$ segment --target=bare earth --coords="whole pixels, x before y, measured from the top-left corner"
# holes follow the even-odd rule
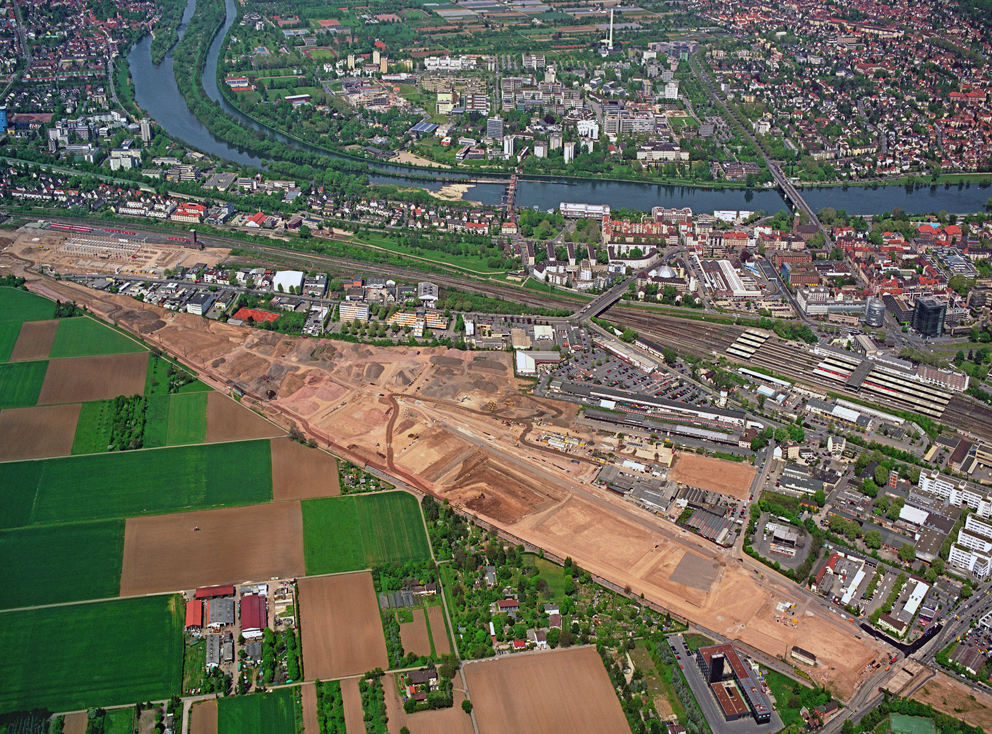
[[[85,734],[87,726],[88,720],[86,712],[76,712],[78,713],[67,714],[64,719],[63,734]]]
[[[400,623],[401,642],[405,653],[412,652],[419,656],[429,656],[431,652],[430,640],[423,608],[413,609],[413,621],[408,623]]]
[[[275,500],[319,498],[340,495],[340,490],[336,459],[323,451],[306,447],[286,437],[271,440],[271,449],[273,472],[273,495]]]
[[[77,404],[4,409],[0,413],[0,460],[4,461],[43,458],[70,455],[81,406]]]
[[[674,463],[668,474],[668,479],[696,488],[728,495],[738,499],[746,499],[756,472],[755,467],[743,462],[735,462],[696,455],[689,452],[681,451],[676,454]]]
[[[910,698],[931,705],[936,709],[956,718],[962,719],[970,725],[980,727],[987,731],[992,730],[992,697],[982,692],[971,689],[943,673],[938,672],[935,678],[927,683]]]
[[[218,730],[217,699],[208,699],[193,704],[190,711],[189,734],[217,734]]]
[[[496,734],[504,732],[540,732],[544,734],[588,734],[629,733],[629,727],[606,671],[595,648],[587,646],[541,653],[506,656],[499,659],[465,664],[464,670],[480,734]]]
[[[388,668],[388,659],[372,577],[369,572],[306,578],[298,580],[299,591],[300,621],[306,680],[326,680],[364,673],[377,667]]]
[[[341,687],[346,730],[346,734],[365,734],[366,730],[364,724],[364,714],[361,702],[360,692],[357,678],[349,678],[341,681]]]
[[[208,394],[207,401],[207,419],[206,442],[245,440],[283,436],[285,432],[239,404],[235,400],[215,391]]]
[[[449,654],[451,651],[446,629],[443,609],[439,606],[431,606],[427,608],[428,617],[431,628],[431,632],[436,654],[439,655]]]
[[[273,577],[290,578],[305,573],[302,534],[302,514],[299,501],[163,515],[135,517],[126,519],[121,594],[125,596],[188,589],[199,586],[268,579]]]
[[[321,734],[317,710],[317,703],[316,688],[314,683],[304,683],[301,687],[301,699],[304,727],[304,734]]]
[[[27,273],[30,289],[52,298],[72,299],[186,362],[213,386],[225,391],[236,385],[247,392],[243,400],[286,428],[293,423],[339,457],[376,467],[513,535],[562,558],[570,555],[579,565],[680,615],[771,655],[787,657],[791,644],[811,650],[822,662],[811,674],[844,700],[861,684],[860,670],[877,655],[877,644],[839,616],[824,612],[791,583],[748,558],[729,564],[727,553],[653,515],[615,499],[591,481],[599,467],[578,454],[560,454],[536,441],[542,429],[581,434],[594,443],[592,431],[576,424],[577,406],[522,394],[507,353],[471,353],[441,348],[383,348],[284,336],[162,310],[127,299]],[[750,483],[751,467],[719,462],[718,489],[734,493]],[[797,602],[797,628],[775,621],[777,602]],[[696,465],[693,456],[674,467],[675,475]],[[685,575],[691,569],[706,571],[696,579]],[[713,478],[694,478],[698,485]]]
[[[411,733],[422,734],[474,734],[471,717],[464,712],[461,705],[466,696],[461,688],[461,681],[459,675],[454,679],[453,708],[407,714],[404,709],[396,686],[395,675],[391,674],[385,676],[383,680],[388,720],[388,729],[391,734],[398,734],[403,726],[407,727]],[[347,734],[352,734],[350,728]]]
[[[58,319],[29,322],[23,322],[9,361],[12,362],[42,360],[48,358],[59,323]]]
[[[398,162],[422,166],[425,166],[441,168],[451,168],[450,165],[439,163],[422,157],[407,151],[401,151],[396,159]]]
[[[145,351],[136,353],[50,360],[38,402],[38,405],[74,402],[84,402],[109,399],[121,395],[143,394],[149,357]]]

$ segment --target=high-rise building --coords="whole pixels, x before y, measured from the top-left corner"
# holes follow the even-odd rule
[[[498,116],[496,117],[488,118],[487,123],[487,136],[491,138],[502,138],[504,125],[503,120]]]
[[[574,160],[575,156],[575,142],[564,143],[563,149],[564,157],[564,161],[566,164],[570,163]]]
[[[140,121],[140,133],[142,142],[146,143],[151,141],[152,137],[150,122],[149,118],[142,118]]]
[[[385,56],[380,56],[379,63],[379,67],[380,73],[387,74],[388,66],[388,58]]]
[[[515,137],[511,135],[503,137],[503,152],[506,157],[512,157],[515,153]]]
[[[0,133],[6,131],[8,124],[7,114],[7,110],[6,106],[0,106]]]
[[[885,303],[879,298],[872,297],[867,299],[866,310],[866,325],[875,328],[881,328],[884,324],[885,310]]]
[[[921,297],[916,299],[912,317],[912,328],[922,336],[928,338],[939,337],[943,331],[947,305],[933,297]]]
[[[347,61],[347,69],[355,69],[355,59],[354,54],[348,54]]]

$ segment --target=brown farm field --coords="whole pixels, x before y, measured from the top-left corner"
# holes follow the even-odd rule
[[[388,720],[388,731],[392,734],[398,734],[403,726],[407,727],[409,731],[418,734],[474,734],[471,717],[464,712],[462,705],[465,695],[458,677],[454,681],[453,707],[444,709],[407,714],[402,706],[402,701],[397,690],[394,674],[388,674],[383,679]],[[363,728],[358,734],[364,734]],[[349,728],[348,734],[353,734]]]
[[[306,447],[288,438],[271,439],[271,448],[273,479],[273,498],[277,500],[304,499],[336,496],[340,495],[337,461],[334,457],[320,450]]]
[[[299,611],[305,675],[306,680],[326,680],[364,673],[377,667],[388,668],[388,659],[377,600],[371,574],[367,572],[299,579]]]
[[[498,734],[504,732],[540,732],[544,734],[609,734],[628,734],[630,729],[596,648],[589,646],[541,653],[516,655],[488,661],[467,663],[464,668],[480,734]]]
[[[313,682],[305,683],[301,686],[301,700],[304,728],[303,734],[321,734],[317,709],[317,702],[316,687]]]
[[[412,652],[419,656],[429,656],[431,652],[430,637],[428,632],[424,608],[415,608],[413,612],[413,621],[408,623],[400,623],[401,640],[404,652],[408,653]]]
[[[59,323],[58,319],[22,323],[18,337],[10,357],[10,362],[42,360],[48,358]]]
[[[341,681],[341,688],[346,730],[346,734],[366,734],[364,723],[364,714],[361,701],[358,679],[353,677]]]
[[[217,734],[218,729],[217,701],[215,698],[196,702],[191,707],[189,725],[189,734]]]
[[[215,391],[209,393],[207,399],[207,420],[206,439],[207,443],[275,437],[285,435],[283,431],[247,408],[221,393]]]
[[[435,648],[436,654],[440,656],[451,652],[445,624],[443,607],[438,606],[428,606],[427,611],[431,629],[431,633]]]
[[[980,727],[986,731],[992,731],[992,697],[972,689],[943,673],[938,672],[935,678],[929,681],[909,698],[931,705],[936,709],[953,717],[961,719],[970,725]]]
[[[81,407],[79,403],[73,404],[5,409],[0,412],[0,460],[6,461],[66,456],[71,453],[77,423]]]
[[[63,727],[63,734],[85,734],[87,727],[88,720],[86,712],[77,712],[65,715]]]
[[[59,359],[50,360],[38,402],[39,405],[74,402],[84,402],[109,399],[122,395],[143,394],[149,357],[147,351],[138,353]]]
[[[268,504],[163,515],[130,518],[126,520],[121,595],[126,596],[193,588],[199,586],[302,575],[305,571],[302,537],[302,514],[299,502],[281,502]]]
[[[669,480],[701,489],[731,496],[737,499],[746,499],[756,472],[755,467],[743,462],[735,462],[701,456],[680,450],[676,455],[674,463],[668,474]]]

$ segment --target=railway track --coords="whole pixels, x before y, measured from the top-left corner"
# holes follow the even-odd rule
[[[711,357],[714,353],[722,354],[737,338],[744,331],[743,327],[687,320],[660,314],[646,314],[629,310],[618,310],[616,319],[625,326],[632,328],[645,338],[697,356]],[[606,313],[613,313],[613,308]]]

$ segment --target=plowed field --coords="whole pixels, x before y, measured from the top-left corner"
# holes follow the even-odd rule
[[[21,325],[19,334],[10,357],[10,362],[48,359],[59,323],[58,319],[44,321],[26,322]]]
[[[303,650],[305,676],[307,680],[326,680],[364,673],[377,667],[388,668],[388,660],[376,596],[370,572],[299,579],[300,620]]]
[[[0,460],[4,461],[67,456],[71,452],[81,405],[77,404],[19,408],[13,408],[0,411]]]
[[[207,399],[207,418],[206,441],[210,443],[214,442],[274,437],[284,435],[283,431],[232,399],[218,392],[209,392]]]
[[[302,517],[299,502],[287,502],[165,515],[129,518],[126,523],[121,595],[126,596],[277,577],[294,577],[303,574]]]
[[[38,401],[39,405],[47,404],[104,400],[123,395],[143,394],[149,357],[145,351],[138,353],[50,360],[49,365]]]
[[[273,496],[275,500],[320,498],[340,495],[338,472],[336,459],[322,451],[306,447],[286,437],[271,440],[271,445],[273,472]]]

